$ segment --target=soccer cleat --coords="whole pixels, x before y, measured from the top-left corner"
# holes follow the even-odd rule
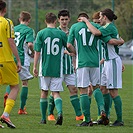
[[[56,122],[55,125],[62,125],[63,121],[63,117],[61,113],[58,117]]]
[[[7,99],[9,94],[7,92],[4,96],[4,109],[6,105],[6,101]]]
[[[98,124],[102,124],[107,125],[109,124],[109,120],[108,117],[107,117],[105,112],[103,110],[101,113],[101,118],[98,123]]]
[[[75,125],[79,127],[86,126],[93,126],[93,122],[92,121],[88,122],[84,121],[80,124]]]
[[[41,119],[40,124],[46,124],[46,120],[42,120]]]
[[[5,127],[0,124],[0,128],[4,128]]]
[[[76,121],[83,120],[84,119],[84,115],[80,115],[82,116],[76,116]]]
[[[23,109],[19,109],[18,114],[21,114],[19,115],[23,114],[27,114],[26,109],[22,110]]]
[[[112,126],[124,126],[124,122],[120,122],[116,120],[113,124],[109,125]]]
[[[2,123],[6,123],[8,127],[12,128],[16,128],[14,124],[11,122],[9,117],[5,117],[3,114],[0,119],[0,120]]]
[[[56,121],[54,115],[52,114],[48,116],[48,120],[51,121]]]

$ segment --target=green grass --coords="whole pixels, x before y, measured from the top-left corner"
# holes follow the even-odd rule
[[[132,70],[132,66],[130,65],[126,65],[126,69],[123,73],[123,89],[119,90],[119,93],[121,96],[123,104],[123,118],[125,125],[126,126],[120,127],[112,127],[100,125],[95,125],[92,127],[76,127],[76,124],[81,122],[79,121],[75,121],[75,116],[74,111],[70,103],[69,94],[68,89],[64,86],[65,87],[64,92],[61,93],[61,94],[63,101],[63,112],[64,118],[63,125],[61,126],[54,126],[55,122],[53,122],[47,121],[46,125],[39,124],[41,118],[40,111],[39,103],[40,97],[40,92],[37,78],[35,78],[31,81],[29,81],[29,94],[26,107],[27,109],[28,115],[18,115],[17,113],[19,108],[19,104],[20,100],[19,99],[19,95],[18,95],[15,106],[14,107],[10,115],[12,122],[16,125],[16,129],[12,129],[8,128],[5,124],[2,124],[6,127],[4,129],[0,129],[0,133],[108,133],[106,132],[113,133],[131,133],[133,130],[133,97]],[[92,95],[91,113],[91,117],[95,120],[97,117],[97,110],[96,103],[93,96]],[[5,86],[0,87],[0,114],[2,114],[3,110],[3,96],[5,92]],[[116,116],[113,105],[112,107],[111,116],[111,120],[112,122],[116,120]],[[55,111],[55,116],[56,114],[56,109]]]

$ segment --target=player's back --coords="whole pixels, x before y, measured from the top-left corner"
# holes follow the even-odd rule
[[[14,38],[14,34],[13,25],[12,21],[3,17],[0,17],[0,62],[11,61],[15,60],[13,58],[12,52],[8,41],[8,38]]]
[[[64,47],[66,47],[67,42],[67,38],[66,34],[62,31],[59,30],[55,28],[46,28],[42,30],[37,34],[37,37],[35,45],[35,50],[40,52],[41,49],[41,53],[42,57],[41,60],[42,66],[44,70],[43,72],[43,76],[49,76],[56,77],[60,77],[61,73],[62,74],[61,70],[62,72],[63,61]]]
[[[27,54],[29,49],[28,48],[28,44],[26,43],[31,42],[33,43],[34,41],[34,33],[33,29],[32,29],[26,25],[24,24],[20,24],[14,27],[15,33],[15,41],[18,51],[19,56],[21,60],[21,64],[24,65],[26,64],[27,66],[31,65],[29,63],[30,58],[28,54]]]
[[[71,30],[74,32],[72,33],[76,40],[76,44],[77,54],[79,62],[78,63],[78,67],[98,67],[99,65],[99,60],[97,46],[97,42],[99,37],[93,35],[89,30],[84,22],[79,22],[75,24],[71,27],[70,32],[71,35]]]
[[[114,24],[113,23],[109,23],[104,26],[98,29],[101,31],[102,35],[103,38],[107,36],[111,36],[110,37],[118,39],[119,38],[118,31]],[[108,44],[103,45],[105,50],[105,59],[107,60],[116,58],[120,55],[118,55],[119,49],[117,45],[111,45],[107,43]]]

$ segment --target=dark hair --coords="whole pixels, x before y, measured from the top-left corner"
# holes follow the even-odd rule
[[[0,0],[0,11],[3,11],[6,7],[6,2],[4,0]]]
[[[65,17],[66,16],[70,17],[70,14],[68,10],[66,9],[62,9],[64,10],[60,10],[58,13],[58,18],[62,17],[61,16]]]
[[[57,18],[55,14],[51,13],[47,13],[46,16],[46,22],[50,24],[50,23],[54,23]]]
[[[30,13],[26,11],[22,11],[19,16],[22,21],[26,22],[31,19],[31,14]]]
[[[89,17],[86,13],[82,12],[84,13],[80,13],[78,16],[78,18],[81,17],[87,17],[85,18],[89,19]]]
[[[102,15],[104,15],[111,21],[118,19],[117,18],[117,17],[112,10],[107,8],[108,9],[105,9],[101,11]]]

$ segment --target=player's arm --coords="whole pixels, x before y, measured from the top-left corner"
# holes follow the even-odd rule
[[[32,42],[28,42],[28,48],[29,48],[31,52],[30,56],[33,58],[34,57],[34,53],[33,44]]]
[[[69,43],[67,43],[67,49],[68,49],[70,53],[72,53],[76,55],[76,51],[73,45]]]
[[[88,20],[86,17],[80,17],[80,21],[81,20],[86,23],[87,26],[91,33],[95,35],[95,36],[99,36],[103,34],[99,31],[101,30],[99,30],[92,25]]]
[[[38,75],[38,73],[37,66],[40,55],[40,52],[35,51],[34,58],[33,73],[36,78]]]
[[[124,44],[124,40],[120,37],[119,39],[115,39],[113,38],[108,41],[109,44],[114,45],[119,45],[120,46]]]
[[[16,46],[16,45],[13,38],[8,38],[8,41],[10,45],[11,49],[13,53],[16,58],[17,62],[17,72],[20,72],[21,70],[21,64],[20,60]]]
[[[120,37],[119,39],[112,38],[111,36],[107,36],[105,37],[101,36],[100,38],[102,41],[111,45],[119,45],[119,46],[124,44],[124,40]]]

